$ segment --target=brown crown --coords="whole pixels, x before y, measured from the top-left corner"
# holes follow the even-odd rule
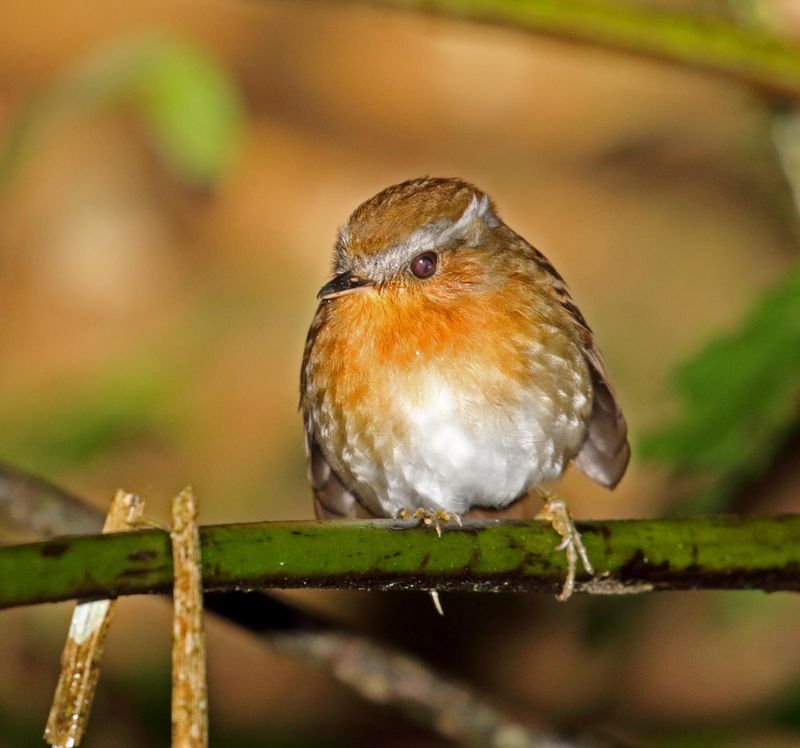
[[[344,229],[348,251],[352,255],[372,255],[402,240],[419,227],[442,218],[457,220],[463,213],[474,196],[483,196],[483,192],[467,182],[456,178],[441,178],[421,177],[388,187],[356,208]]]

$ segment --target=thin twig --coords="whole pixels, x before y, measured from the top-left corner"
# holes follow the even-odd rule
[[[172,501],[172,526],[171,535],[174,570],[173,601],[172,698],[172,748],[205,748],[208,744],[208,702],[206,674],[205,634],[203,620],[202,584],[196,501],[191,488],[186,488]]]
[[[448,737],[467,745],[503,748],[578,748],[589,744],[572,739],[567,740],[537,727],[516,720],[494,707],[486,697],[473,689],[438,673],[419,660],[391,647],[325,622],[296,608],[288,608],[271,596],[255,593],[209,593],[206,598],[207,609],[247,629],[281,652],[329,671],[339,680],[369,701],[398,707],[409,717]]]
[[[115,601],[105,599],[76,605],[72,618],[68,636],[61,658],[61,671],[44,733],[44,740],[56,748],[73,748],[81,743],[88,721],[100,672],[100,664],[104,643]],[[140,497],[118,490],[112,501],[103,529],[104,534],[131,530],[142,516],[144,505]]]
[[[57,535],[98,533],[103,526],[104,516],[102,511],[43,479],[7,465],[0,463],[0,526],[22,530],[46,537]]]

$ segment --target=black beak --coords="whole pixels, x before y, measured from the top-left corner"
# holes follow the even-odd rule
[[[345,272],[333,278],[331,281],[321,288],[316,297],[321,300],[327,300],[355,292],[362,288],[373,285],[371,281],[363,279],[354,275],[350,272]]]

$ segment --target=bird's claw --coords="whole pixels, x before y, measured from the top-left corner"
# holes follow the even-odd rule
[[[548,521],[563,540],[554,551],[566,551],[567,573],[562,590],[556,597],[560,601],[566,601],[573,593],[578,562],[579,558],[587,574],[594,575],[594,570],[580,535],[570,515],[565,501],[551,493],[540,490],[540,494],[545,501],[545,506],[536,514],[536,519]]]
[[[411,519],[419,521],[423,525],[433,528],[439,538],[441,538],[442,532],[442,524],[453,521],[461,528],[463,524],[460,516],[454,513],[444,510],[431,510],[421,507],[413,511],[406,509],[401,509],[397,516],[400,519],[409,520]]]
[[[562,542],[556,546],[554,550],[558,552],[565,550],[571,543],[571,538],[567,537],[562,540]],[[541,519],[538,515],[536,516]]]
[[[397,514],[397,518],[405,520],[416,520],[428,527],[433,527],[438,537],[441,538],[442,534],[441,524],[453,521],[461,528],[463,525],[461,517],[457,514],[444,510],[430,510],[423,507],[420,507],[413,511],[406,508],[401,509]],[[444,616],[444,611],[439,596],[438,591],[434,588],[429,591],[435,608],[438,614]]]

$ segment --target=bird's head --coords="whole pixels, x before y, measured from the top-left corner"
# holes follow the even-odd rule
[[[334,260],[334,278],[319,291],[318,298],[327,301],[354,294],[376,293],[389,298],[399,295],[435,299],[454,298],[481,281],[491,269],[495,232],[502,224],[489,197],[463,180],[424,177],[387,188],[359,206],[339,231]]]

